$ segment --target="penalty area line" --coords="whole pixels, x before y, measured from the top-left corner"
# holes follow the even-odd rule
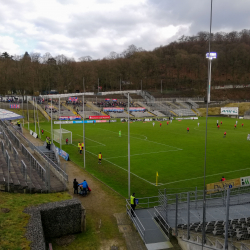
[[[86,137],[84,138],[99,144],[103,146],[107,146],[106,145],[99,142]],[[77,135],[82,137],[82,135],[76,134]]]
[[[130,136],[130,138],[132,138],[145,141],[147,142],[151,142],[152,143],[161,145],[166,146],[177,149],[178,150],[183,150],[183,149],[173,146],[170,145],[157,142],[148,140],[146,136],[142,135],[140,135],[146,137],[146,139],[138,138],[139,137]],[[111,132],[111,133],[115,133],[116,132],[105,129],[99,128],[99,129]]]
[[[161,153],[170,152],[177,151],[181,151],[182,149],[178,150],[172,150],[164,151],[152,152],[148,153],[134,154],[129,156],[138,156],[143,155],[154,154]],[[111,159],[120,158],[128,157],[128,155],[124,155],[126,156],[120,156],[114,157],[104,158],[107,160]]]

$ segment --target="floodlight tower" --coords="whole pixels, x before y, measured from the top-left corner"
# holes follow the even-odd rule
[[[212,59],[216,59],[217,57],[217,56],[216,52],[210,52],[206,54],[206,57],[209,61],[208,62],[208,88],[207,92],[208,90],[207,97],[207,102],[210,103],[210,97],[211,81],[211,73]]]

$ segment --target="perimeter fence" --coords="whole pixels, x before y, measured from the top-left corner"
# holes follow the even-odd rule
[[[250,249],[250,186],[243,187],[240,187],[224,189],[208,190],[210,191],[197,190],[175,194],[166,194],[166,190],[159,190],[159,205],[155,207],[158,212],[165,222],[165,226],[169,228],[173,235],[181,237],[191,248],[199,246],[203,246],[210,249]]]

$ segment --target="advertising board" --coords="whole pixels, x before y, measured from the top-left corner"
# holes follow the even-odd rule
[[[228,115],[238,115],[238,107],[221,107],[221,114]]]
[[[224,189],[233,188],[241,186],[241,178],[237,178],[235,179],[234,179],[212,183],[206,185],[206,190],[207,188],[208,193],[213,193],[224,190]]]
[[[124,108],[116,108],[111,107],[107,108],[103,108],[103,111],[106,112],[123,112],[124,110]]]
[[[20,108],[20,104],[10,104],[10,108],[13,109],[19,109]]]
[[[89,116],[89,119],[110,119],[110,116]]]

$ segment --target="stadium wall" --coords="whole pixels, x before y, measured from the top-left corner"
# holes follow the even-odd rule
[[[59,202],[53,202],[45,204],[35,207],[31,207],[24,210],[24,212],[29,214],[31,216],[28,224],[27,231],[26,235],[27,239],[31,241],[31,250],[46,250],[46,240],[51,238],[60,237],[66,235],[78,233],[85,231],[85,210],[82,206],[80,201],[76,199],[72,199]]]

